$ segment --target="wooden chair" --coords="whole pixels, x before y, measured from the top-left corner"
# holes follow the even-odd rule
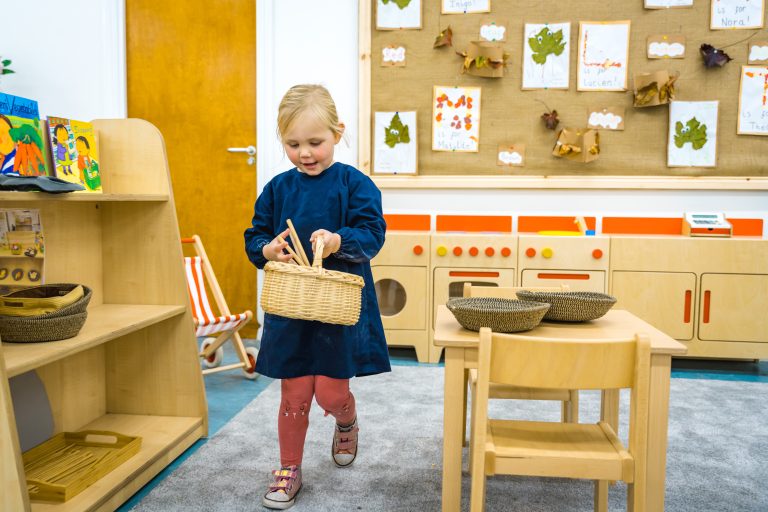
[[[595,511],[607,511],[608,485],[611,480],[623,480],[628,484],[627,511],[644,512],[650,364],[650,340],[645,334],[619,340],[534,338],[522,335],[493,333],[487,328],[481,328],[478,355],[477,405],[471,419],[475,433],[471,467],[471,512],[481,512],[484,508],[486,475],[505,474],[590,479],[595,480]],[[528,388],[617,390],[631,388],[628,448],[623,445],[610,425],[603,421],[593,424],[488,419],[489,388],[491,382]]]
[[[206,375],[211,373],[241,368],[245,377],[253,380],[259,376],[254,369],[258,352],[255,347],[245,347],[238,331],[254,317],[250,310],[235,315],[231,314],[199,236],[194,234],[192,237],[180,239],[183,244],[192,244],[196,255],[191,257],[185,257],[185,270],[197,337],[217,334],[217,337],[206,337],[202,342],[199,354],[206,368],[202,373]],[[239,359],[238,363],[220,366],[223,358],[223,344],[231,340]],[[211,290],[219,313],[218,316],[214,313],[206,292],[206,281]]]

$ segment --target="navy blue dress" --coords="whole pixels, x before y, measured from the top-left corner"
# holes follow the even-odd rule
[[[244,232],[246,252],[250,260],[261,270],[267,262],[261,249],[287,228],[287,218],[292,220],[308,258],[312,259],[310,237],[312,232],[322,228],[341,235],[341,249],[323,260],[323,268],[361,275],[364,280],[360,318],[356,325],[346,326],[287,318],[265,313],[261,344],[256,365],[256,372],[274,378],[290,378],[309,375],[322,375],[333,378],[348,378],[375,374],[390,371],[389,357],[374,286],[370,262],[384,244],[386,225],[382,212],[381,193],[370,178],[351,166],[336,162],[317,176],[304,174],[295,168],[277,175],[266,186],[256,202],[252,226]]]

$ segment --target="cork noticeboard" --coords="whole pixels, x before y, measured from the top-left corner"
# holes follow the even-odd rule
[[[421,30],[376,30],[376,0],[361,0],[361,48],[370,50],[370,58],[361,61],[361,95],[370,92],[370,103],[361,112],[361,166],[370,168],[370,132],[375,111],[417,111],[419,177],[565,177],[572,182],[579,177],[616,177],[620,180],[653,177],[741,178],[752,184],[735,188],[748,188],[768,178],[768,136],[736,135],[741,66],[747,64],[749,41],[768,39],[767,28],[744,30],[710,30],[710,1],[697,0],[691,8],[645,9],[642,0],[559,2],[491,2],[491,13],[465,14],[441,14],[441,0],[422,0]],[[641,108],[633,107],[633,77],[635,73],[663,71],[678,72],[675,99],[686,101],[719,101],[716,167],[668,167],[667,162],[669,105]],[[631,20],[629,45],[627,91],[577,91],[576,83],[579,25],[581,21],[609,21]],[[476,153],[432,152],[432,98],[434,86],[482,87],[482,104],[479,149]],[[570,23],[569,89],[522,90],[522,60],[525,23]],[[623,130],[600,130],[600,154],[598,159],[585,164],[551,155],[560,128],[586,128],[589,109],[596,106],[623,109],[625,116]],[[502,46],[510,55],[503,78],[484,78],[461,73],[463,58],[455,53],[468,49],[470,41],[479,41],[480,27],[494,23],[507,28]],[[648,38],[661,34],[686,38],[685,58],[649,59]],[[721,68],[705,68],[699,49],[704,42],[725,50],[733,60]],[[525,145],[525,162],[523,166],[498,165],[499,148],[512,144]],[[392,45],[404,46],[407,53],[407,64],[401,67],[381,66],[381,50]],[[555,131],[547,129],[539,116],[546,111],[545,104],[559,113],[560,123]],[[436,36],[449,25],[453,32],[453,46],[432,49]]]

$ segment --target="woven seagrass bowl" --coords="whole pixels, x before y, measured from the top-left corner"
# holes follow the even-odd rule
[[[457,298],[449,299],[445,306],[453,313],[457,320],[464,328],[475,331],[479,331],[481,327],[488,327],[495,332],[509,333],[530,330],[538,325],[549,308],[549,304],[520,300],[489,297],[472,297],[470,298]]]
[[[46,314],[33,316],[12,316],[0,315],[0,338],[4,342],[42,342],[62,340],[76,336],[86,321],[87,315],[87,306],[93,293],[89,287],[83,286],[84,294],[82,298],[69,305]],[[45,285],[21,290],[4,296],[4,298],[39,298],[60,295],[70,291],[78,285],[65,283]]]
[[[603,293],[582,291],[552,292],[530,291],[521,290],[516,293],[519,299],[530,301],[535,301],[552,305],[544,316],[544,320],[575,322],[580,322],[592,320],[602,317],[610,310],[617,301],[615,297]]]

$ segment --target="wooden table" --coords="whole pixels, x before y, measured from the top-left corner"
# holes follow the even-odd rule
[[[665,473],[671,361],[672,355],[684,355],[687,350],[685,346],[629,312],[624,310],[611,310],[602,318],[586,323],[542,323],[533,330],[518,334],[547,337],[568,338],[617,338],[641,332],[647,334],[651,341],[650,404],[649,412],[647,467],[647,510],[664,511]],[[443,512],[459,512],[461,504],[462,450],[464,434],[464,409],[466,405],[466,370],[477,367],[477,352],[479,333],[462,328],[451,313],[444,305],[439,305],[437,313],[434,335],[434,344],[445,348],[445,378],[442,506]],[[618,417],[618,392],[604,393],[601,417],[615,424]]]

